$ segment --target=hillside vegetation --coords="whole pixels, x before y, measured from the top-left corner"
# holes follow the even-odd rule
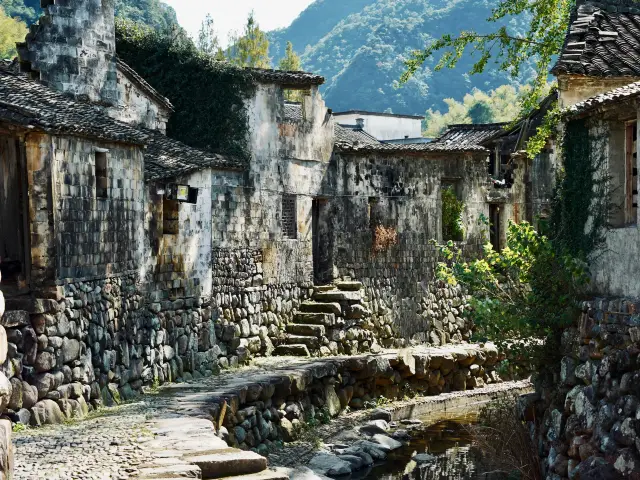
[[[471,76],[467,74],[473,59],[464,59],[455,70],[433,73],[433,60],[402,88],[396,88],[397,82],[404,70],[404,61],[412,50],[423,48],[427,43],[444,34],[472,28],[480,32],[491,31],[496,26],[485,21],[498,0],[352,0],[348,2],[336,0],[317,0],[294,21],[290,27],[270,33],[271,46],[270,54],[275,61],[282,57],[287,41],[291,41],[301,57],[303,68],[324,75],[328,81],[323,88],[326,101],[334,110],[361,109],[423,115],[427,109],[446,110],[445,98],[462,99],[464,95],[476,88],[486,92],[513,82],[505,73],[490,69],[485,73]],[[511,21],[510,30],[523,33],[525,26],[521,19]],[[531,70],[523,72],[523,78],[529,78]]]

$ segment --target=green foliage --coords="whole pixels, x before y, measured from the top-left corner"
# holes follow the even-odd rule
[[[0,9],[4,10],[7,16],[12,18],[16,18],[28,25],[36,22],[39,17],[40,9],[39,0],[32,4],[29,3],[25,4],[24,0],[0,0]]]
[[[222,52],[216,32],[214,28],[214,21],[210,14],[207,14],[201,25],[196,42],[197,49],[206,54],[216,56],[221,54],[224,58],[224,53]]]
[[[454,188],[449,186],[443,188],[441,193],[442,203],[442,213],[443,239],[446,241],[462,241],[464,237],[464,230],[462,224],[462,213],[464,209],[464,203],[457,198]]]
[[[586,260],[589,256],[603,245],[605,240],[604,235],[607,227],[610,210],[608,191],[609,177],[601,173],[607,171],[606,144],[606,135],[604,131],[601,136],[591,136],[589,127],[585,120],[572,120],[565,125],[562,143],[562,167],[557,182],[558,187],[554,200],[554,204],[550,224],[550,235],[555,243],[573,255]]]
[[[426,128],[423,134],[428,137],[437,137],[445,131],[448,125],[457,124],[504,122],[510,122],[516,119],[519,112],[519,99],[529,94],[531,90],[530,87],[524,86],[515,87],[511,85],[503,85],[486,93],[475,88],[471,93],[465,95],[462,101],[457,101],[452,98],[445,99],[448,109],[444,114],[439,111],[427,110],[426,115]]]
[[[477,1],[473,0],[432,1],[416,0],[351,0],[347,2],[336,0],[315,1],[286,29],[270,33],[270,52],[277,59],[284,55],[287,41],[291,41],[300,54],[305,70],[322,74],[327,80],[323,90],[324,99],[334,110],[363,109],[383,112],[389,108],[396,114],[422,114],[428,109],[446,111],[445,98],[459,98],[461,92],[468,92],[476,88],[488,91],[512,81],[507,73],[488,70],[482,74],[470,76],[463,71],[455,71],[434,75],[435,62],[428,61],[425,69],[419,71],[401,88],[397,88],[398,80],[405,68],[404,62],[414,50],[420,49],[443,33],[458,28],[473,28],[477,25],[481,31],[489,29],[477,21],[491,14],[491,7],[497,4],[498,0]],[[524,34],[526,21],[518,18],[509,23],[515,31]],[[524,83],[534,72],[525,66],[517,83]],[[471,63],[462,58],[459,70],[471,68]]]
[[[278,68],[279,70],[288,71],[300,71],[302,70],[300,58],[294,50],[292,42],[287,42],[285,56],[280,60]]]
[[[530,224],[524,222],[520,224],[509,223],[506,247],[500,252],[495,252],[490,244],[486,244],[482,258],[467,260],[451,241],[439,248],[445,260],[438,265],[438,276],[451,284],[461,283],[472,297],[471,304],[477,340],[493,340],[501,350],[511,352],[513,359],[530,359],[538,367],[554,362],[557,356],[559,337],[564,328],[574,323],[577,317],[576,298],[589,280],[586,265],[583,261],[559,251],[549,238],[535,231]]]
[[[492,31],[488,33],[471,30],[463,30],[458,35],[444,34],[438,39],[427,44],[425,48],[414,52],[406,64],[407,69],[400,79],[402,83],[408,82],[420,69],[425,62],[440,53],[439,59],[435,67],[436,71],[457,66],[468,52],[475,62],[469,70],[469,74],[479,74],[488,69],[502,71],[514,78],[519,78],[523,67],[528,67],[534,58],[536,72],[531,82],[531,94],[521,98],[520,107],[521,116],[527,115],[536,108],[545,95],[548,72],[553,59],[561,50],[569,23],[571,10],[576,0],[540,0],[533,2],[525,0],[500,0],[487,19],[488,23],[494,24],[500,21],[514,21],[506,25],[498,26]],[[525,21],[529,26],[524,33],[513,26],[519,25],[518,21]],[[541,138],[537,137],[536,141],[541,144]]]
[[[236,38],[231,37],[227,55],[228,60],[233,64],[240,67],[271,68],[271,62],[269,58],[269,42],[267,36],[260,28],[255,19],[253,12],[251,12],[248,17],[242,37]]]
[[[217,62],[210,56],[199,51],[191,40],[179,28],[167,33],[119,19],[116,24],[117,51],[119,56],[133,68],[163,95],[170,99],[175,108],[167,128],[168,135],[192,146],[241,158],[248,158],[248,115],[245,102],[255,92],[255,84],[248,72],[223,62]]]
[[[173,8],[159,0],[115,0],[115,12],[117,17],[146,25],[155,29],[166,31],[179,27],[176,14]]]
[[[27,27],[23,22],[16,18],[10,18],[0,7],[0,59],[10,58],[14,58],[16,54],[16,42],[23,42],[27,33]]]

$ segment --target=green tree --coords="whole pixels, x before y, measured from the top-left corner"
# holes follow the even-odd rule
[[[24,3],[24,0],[0,0],[0,8],[3,9],[7,16],[18,19],[24,22],[28,25],[36,22],[38,18],[40,11]]]
[[[493,113],[492,109],[490,105],[487,101],[478,101],[470,108],[468,114],[473,124],[477,124],[490,123],[493,121]]]
[[[531,83],[531,94],[520,101],[521,114],[525,115],[534,110],[545,95],[548,73],[554,57],[561,51],[570,19],[571,8],[575,5],[575,0],[500,0],[498,6],[494,8],[487,22],[495,22],[513,19],[524,20],[529,26],[524,34],[511,30],[508,23],[487,34],[480,34],[473,30],[463,31],[456,35],[447,34],[429,44],[422,50],[415,51],[405,64],[407,68],[400,81],[405,83],[416,73],[425,61],[437,54],[441,54],[435,69],[454,68],[467,51],[478,56],[469,73],[476,74],[484,72],[492,59],[492,66],[497,65],[497,70],[507,73],[515,79],[520,75],[522,67],[531,59],[535,59],[536,73]],[[536,149],[529,149],[529,155],[535,155],[545,144],[535,137],[531,143]],[[545,120],[546,124],[555,120],[557,109],[552,108]],[[548,135],[552,129],[544,128],[541,130]]]
[[[243,67],[262,68],[270,68],[271,64],[268,54],[269,50],[269,42],[265,33],[260,29],[252,11],[248,17],[244,30],[243,35],[238,38],[231,36],[227,56],[230,62],[235,65]]]
[[[12,18],[7,15],[1,7],[0,10],[0,59],[14,58],[16,54],[16,43],[24,41],[27,31],[27,27],[25,23],[16,18]]]
[[[225,61],[226,59],[224,52],[220,45],[217,34],[214,27],[214,22],[210,14],[207,14],[201,25],[196,42],[197,49],[204,53],[213,56],[216,61]]]
[[[298,71],[302,70],[300,57],[296,53],[293,48],[292,42],[287,42],[285,56],[280,60],[279,65],[279,70],[288,71]]]

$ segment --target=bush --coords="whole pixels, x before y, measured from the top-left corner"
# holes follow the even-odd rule
[[[494,251],[490,243],[484,246],[484,257],[467,261],[452,241],[439,247],[445,261],[438,264],[438,276],[451,284],[462,284],[471,296],[471,312],[476,327],[475,340],[493,340],[502,351],[510,351],[511,357],[531,358],[534,367],[554,364],[560,354],[557,343],[563,330],[574,323],[578,316],[577,298],[589,279],[585,263],[569,255],[558,253],[547,237],[535,231],[530,224],[524,222],[519,224],[509,223],[506,247],[500,252]]]

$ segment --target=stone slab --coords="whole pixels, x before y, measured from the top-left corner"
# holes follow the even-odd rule
[[[326,333],[324,325],[300,324],[290,324],[285,327],[287,332],[295,335],[308,336],[320,337],[325,336]]]
[[[332,291],[322,292],[318,292],[314,294],[314,300],[321,302],[358,302],[362,301],[362,294],[358,291],[350,291],[334,290]]]
[[[273,352],[273,356],[298,356],[309,357],[310,353],[306,345],[302,344],[295,345],[281,345],[275,348]]]
[[[26,326],[31,326],[30,317],[28,312],[23,310],[13,310],[5,312],[0,321],[0,325],[6,328],[18,328]]]
[[[313,312],[305,313],[300,312],[295,314],[294,319],[298,324],[303,324],[322,325],[328,327],[332,327],[336,325],[336,319],[335,314],[331,313],[311,313]]]
[[[330,303],[314,302],[304,302],[300,305],[300,309],[302,312],[323,313],[331,313],[337,315],[341,315],[342,309],[339,303],[335,303],[331,302]]]
[[[255,474],[267,469],[267,459],[257,453],[250,451],[235,450],[217,454],[189,457],[185,457],[185,460],[198,466],[202,472],[202,479],[215,479],[233,476]]]
[[[266,470],[258,473],[254,473],[246,475],[233,476],[229,477],[224,477],[219,480],[290,480],[289,474],[285,471],[279,470]]]

